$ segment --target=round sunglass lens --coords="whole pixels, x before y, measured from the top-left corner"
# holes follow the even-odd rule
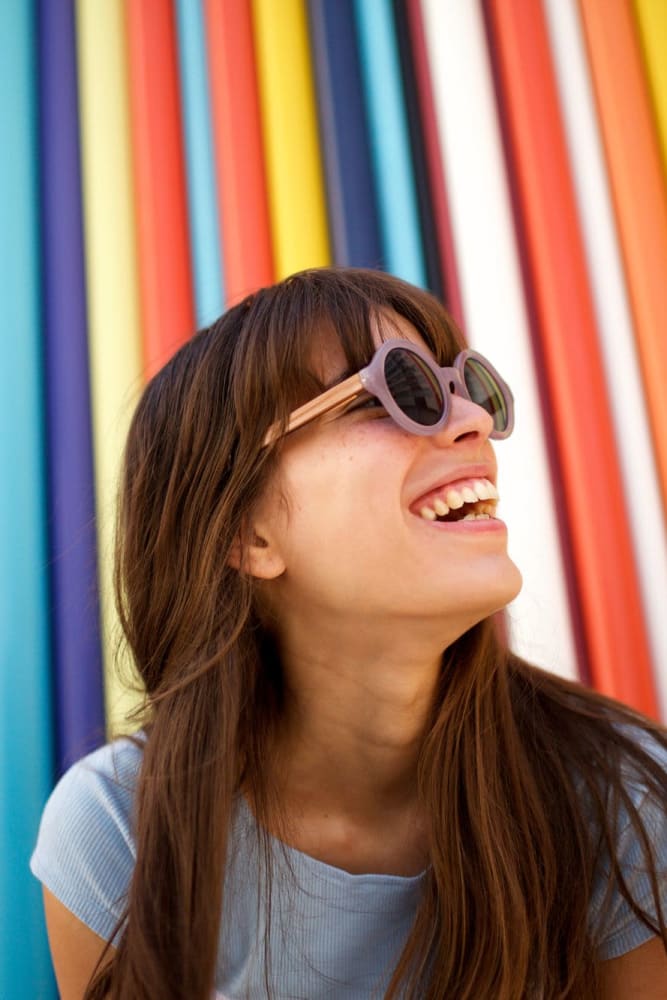
[[[508,410],[506,398],[494,375],[478,359],[468,358],[465,363],[464,370],[464,379],[472,401],[481,406],[492,416],[495,431],[505,431],[508,425]]]
[[[389,351],[384,361],[384,372],[387,386],[396,404],[408,418],[423,426],[432,426],[439,421],[443,413],[443,395],[434,374],[426,363],[417,355],[407,349],[397,348]]]

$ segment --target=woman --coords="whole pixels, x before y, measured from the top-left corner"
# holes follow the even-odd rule
[[[512,431],[512,395],[493,368],[479,356],[462,354],[463,338],[434,298],[396,279],[370,271],[320,270],[303,273],[251,296],[189,342],[148,385],[128,438],[120,503],[116,584],[122,625],[147,693],[139,737],[103,748],[68,771],[47,805],[32,868],[42,880],[53,958],[63,998],[209,998],[215,989],[228,997],[545,998],[663,998],[667,996],[667,736],[664,730],[608,699],[540,671],[505,650],[490,617],[518,593],[521,576],[507,555],[505,526],[496,517],[496,462],[491,440]]]

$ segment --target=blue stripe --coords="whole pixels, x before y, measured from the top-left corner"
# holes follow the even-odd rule
[[[218,225],[218,208],[211,123],[206,48],[201,0],[175,0],[186,157],[189,216],[195,290],[197,326],[206,325],[222,313],[224,306],[224,282]]]
[[[2,125],[0,167],[0,348],[0,570],[0,642],[0,901],[0,996],[5,1000],[55,996],[38,883],[29,873],[28,862],[36,836],[41,810],[53,780],[53,763],[49,664],[48,583],[44,475],[44,435],[42,405],[42,381],[37,151],[36,51],[37,26],[34,5],[23,0],[4,0],[0,5],[0,121]]]
[[[426,287],[426,278],[414,178],[391,0],[355,0],[354,6],[368,118],[370,125],[374,171],[377,188],[385,260],[389,271],[421,287]]]

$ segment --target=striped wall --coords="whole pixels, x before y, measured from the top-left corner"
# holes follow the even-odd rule
[[[117,634],[110,585],[114,491],[127,423],[144,382],[192,332],[252,289],[305,267],[331,263],[384,268],[440,295],[477,347],[497,365],[516,393],[517,427],[513,438],[498,445],[502,513],[525,587],[507,614],[512,648],[542,666],[576,678],[667,721],[667,6],[661,0],[262,0],[6,0],[0,7],[1,238],[0,495],[0,997],[55,997],[36,886],[26,868],[43,803],[57,774],[119,726],[133,702],[117,675],[131,676],[131,665],[114,657]]]

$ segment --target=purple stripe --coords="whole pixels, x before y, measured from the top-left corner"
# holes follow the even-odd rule
[[[43,229],[43,263],[49,498],[50,563],[53,601],[52,614],[58,756],[59,769],[104,740],[104,713],[98,601],[93,474],[78,125],[74,12],[72,0],[39,0],[40,117],[41,162],[40,171]]]

